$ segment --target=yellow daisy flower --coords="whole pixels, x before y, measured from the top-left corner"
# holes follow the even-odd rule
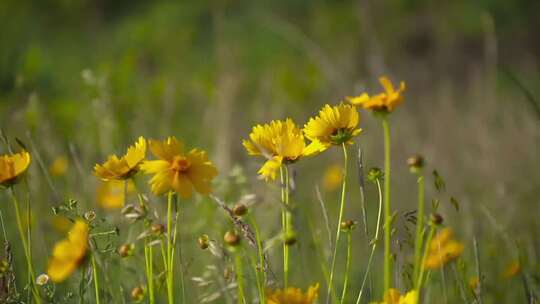
[[[125,196],[125,182],[128,182],[127,189],[127,193],[132,193],[135,188],[133,182],[130,180],[123,181],[113,180],[108,181],[103,181],[97,186],[96,193],[97,203],[101,208],[108,209],[118,209],[124,207],[125,199],[124,194]]]
[[[68,278],[83,262],[88,248],[89,227],[83,220],[77,220],[68,233],[67,239],[62,240],[56,243],[53,250],[52,256],[49,260],[47,273],[51,279],[53,281],[57,283],[61,282]]]
[[[341,103],[336,106],[325,105],[319,112],[318,116],[309,119],[308,123],[304,127],[304,133],[307,138],[315,142],[320,142],[326,149],[332,145],[340,145],[344,143],[352,144],[352,138],[356,136],[361,132],[361,128],[357,128],[359,121],[359,114],[354,106]]]
[[[299,288],[292,288],[292,287],[284,289],[272,290],[267,291],[267,304],[312,304],[316,300],[318,296],[319,285],[318,283],[308,288],[308,289],[305,293]]]
[[[405,90],[405,84],[402,80],[398,89],[399,90],[395,90],[393,85],[387,77],[383,76],[378,79],[385,91],[385,92],[375,95],[370,97],[366,92],[358,96],[354,97],[347,97],[347,100],[352,104],[356,106],[362,106],[363,108],[379,112],[392,112],[396,106],[403,102],[403,93]]]
[[[374,302],[370,304],[417,304],[419,296],[417,291],[416,290],[412,290],[407,293],[408,294],[402,295],[401,295],[399,291],[396,289],[391,288],[386,292],[384,296],[384,300],[381,302]]]
[[[67,171],[69,164],[68,159],[64,156],[60,156],[56,158],[55,158],[51,165],[49,167],[49,173],[53,176],[64,176]]]
[[[30,164],[31,160],[30,154],[26,151],[24,151],[14,154],[8,154],[0,156],[0,185],[4,186],[8,186],[14,184],[17,178],[26,171]]]
[[[304,136],[301,129],[290,119],[283,120],[285,121],[277,120],[271,121],[269,124],[257,125],[253,128],[249,136],[250,140],[244,140],[243,144],[249,155],[256,156],[264,156],[267,160],[258,173],[267,180],[274,180],[278,171],[282,164],[294,163],[303,157],[313,155],[325,149],[323,145],[318,141],[314,141],[310,144],[306,145]]]
[[[145,139],[141,135],[135,145],[129,147],[125,155],[120,158],[118,156],[114,155],[109,156],[106,162],[101,165],[96,163],[94,170],[95,175],[104,180],[121,180],[129,178],[139,170],[139,166],[144,159],[146,154],[146,148],[147,144]]]
[[[435,269],[439,268],[460,256],[464,249],[464,245],[460,242],[453,239],[453,232],[451,228],[444,228],[434,237],[429,245],[429,250],[428,255],[425,262],[425,267],[429,269]]]
[[[211,193],[211,181],[218,173],[217,169],[208,158],[206,152],[196,149],[194,149],[184,154],[184,145],[174,137],[170,137],[163,141],[149,140],[149,147],[151,151],[159,160],[145,161],[141,164],[141,169],[146,174],[154,174],[150,181],[151,189],[154,194],[159,195],[169,191],[175,191],[183,198],[188,198],[192,196],[193,189],[197,192],[204,195]]]

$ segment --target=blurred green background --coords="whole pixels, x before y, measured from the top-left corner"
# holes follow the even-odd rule
[[[404,215],[415,208],[415,178],[408,173],[406,157],[419,152],[427,158],[428,174],[435,168],[445,179],[448,192],[440,197],[430,187],[427,199],[438,198],[448,224],[458,230],[467,247],[467,257],[472,257],[472,236],[478,236],[487,273],[486,288],[491,299],[524,299],[521,281],[503,282],[498,273],[521,252],[526,256],[527,279],[538,285],[540,242],[538,211],[540,192],[540,103],[540,2],[535,0],[425,1],[421,0],[335,1],[281,0],[265,1],[225,0],[206,1],[0,0],[0,125],[9,137],[18,137],[40,154],[45,169],[59,154],[68,157],[72,166],[66,178],[52,180],[53,192],[36,162],[32,168],[30,182],[36,208],[46,210],[66,196],[79,199],[92,209],[95,179],[91,174],[92,166],[111,153],[120,153],[140,135],[155,139],[174,134],[189,144],[210,150],[224,180],[241,165],[247,178],[239,189],[231,185],[220,187],[220,194],[233,201],[242,193],[256,193],[262,198],[260,219],[274,226],[263,235],[269,237],[278,232],[278,206],[273,217],[264,214],[279,197],[255,176],[260,162],[249,160],[241,144],[254,124],[292,116],[301,125],[325,103],[336,103],[347,96],[380,90],[377,77],[387,74],[395,83],[403,79],[407,84],[406,101],[392,116],[394,205],[398,212],[398,236],[407,240]],[[308,226],[309,214],[316,214],[314,235],[324,235],[315,189],[329,165],[342,161],[337,149],[312,162],[302,162],[297,169],[297,202],[309,211],[298,211],[299,231]],[[361,127],[365,130],[356,143],[363,148],[365,167],[382,166],[382,130],[371,114],[361,111]],[[206,201],[186,213],[194,224],[182,231],[188,244],[210,229],[200,212],[219,214],[212,202]],[[360,280],[367,250],[364,240],[354,245],[359,255],[352,291]],[[360,220],[357,188],[352,188],[349,201],[348,217]],[[60,237],[46,223],[46,219],[37,219],[48,245]],[[333,222],[337,207],[337,194],[329,190],[324,194]],[[302,287],[321,278],[303,280],[300,272],[293,275]],[[371,221],[375,212],[375,195],[368,200]],[[38,269],[45,265],[47,252],[37,258]],[[458,198],[459,211],[450,202],[450,196]],[[188,276],[200,276],[200,269],[192,268]],[[513,248],[501,252],[501,243]],[[367,186],[370,195],[376,193],[372,186]]]

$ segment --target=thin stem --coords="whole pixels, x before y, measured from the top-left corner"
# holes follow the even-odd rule
[[[476,236],[473,237],[474,250],[476,273],[478,280],[478,291],[476,296],[478,301],[478,304],[483,304],[482,295],[482,281],[483,281],[481,268],[480,259],[479,249],[478,242]]]
[[[420,172],[418,179],[418,207],[416,228],[415,247],[415,260],[413,276],[413,281],[416,281],[418,278],[420,267],[421,259],[421,255],[423,240],[424,218],[424,205],[425,207],[424,198],[425,189],[424,184],[425,184],[423,174],[422,176]]]
[[[357,298],[356,304],[360,303],[363,293],[364,287],[369,275],[371,266],[375,251],[377,246],[380,228],[380,223],[382,215],[382,204],[383,206],[381,186],[380,182],[377,178],[376,182],[377,184],[379,198],[379,202],[377,222],[375,234],[374,238],[372,241],[372,249],[368,261],[366,272],[362,281],[362,285]]]
[[[240,304],[246,304],[246,302],[244,290],[244,276],[242,268],[242,261],[241,252],[236,252],[235,255],[235,262],[237,286],[238,290],[237,303]]]
[[[166,278],[168,301],[169,304],[174,304],[173,276],[172,261],[172,237],[171,233],[172,227],[172,204],[173,192],[169,190],[168,194],[167,205],[167,252],[166,256],[167,262],[167,274]]]
[[[337,250],[341,233],[341,224],[343,217],[344,210],[345,204],[346,188],[347,184],[348,158],[347,152],[346,143],[342,144],[344,160],[343,171],[343,180],[341,197],[339,215],[337,224],[336,235],[336,239],[334,245],[334,249],[332,259],[330,275],[327,294],[327,303],[329,303],[333,287],[333,282],[337,252]]]
[[[288,217],[287,203],[288,199],[288,173],[286,167],[280,166],[281,191],[281,198],[282,202],[285,206],[282,207],[282,229],[284,234],[284,238],[287,238],[289,236],[288,223],[289,222]],[[283,244],[283,269],[284,273],[283,276],[284,284],[284,288],[288,288],[289,260],[289,247],[286,241]]]
[[[384,160],[385,164],[384,169],[384,211],[385,215],[384,234],[385,238],[384,239],[384,287],[383,294],[392,287],[391,278],[391,272],[392,266],[390,246],[391,246],[391,215],[390,192],[390,173],[391,167],[390,150],[391,146],[390,135],[390,130],[387,116],[383,116],[382,122],[384,133]]]
[[[352,254],[352,232],[349,230],[347,233],[347,253],[346,264],[345,275],[341,300],[341,304],[345,303],[345,301],[347,293],[348,285],[350,270]]]
[[[419,296],[421,296],[421,290],[423,283],[423,279],[425,271],[425,263],[429,252],[430,246],[430,244],[436,230],[436,226],[432,225],[428,234],[424,251],[420,268],[420,271],[418,279],[416,282],[416,286],[415,289],[419,291]]]
[[[257,262],[255,262],[255,270],[259,295],[259,303],[266,303],[264,287],[265,281],[266,283],[265,267],[264,254],[262,246],[262,242],[260,236],[260,232],[257,224],[254,217],[251,222],[254,229],[257,244],[258,262],[259,266],[257,268]]]
[[[150,245],[149,247],[147,240],[145,240],[145,249],[144,247],[145,253],[146,272],[147,274],[147,283],[149,294],[149,302],[150,304],[154,304],[155,302],[154,290],[153,283],[153,249]]]
[[[94,283],[95,291],[95,298],[96,304],[100,304],[99,286],[99,282],[98,278],[96,262],[94,252],[91,257],[91,261],[93,274]]]
[[[25,256],[27,264],[30,280],[31,289],[35,302],[39,304],[41,303],[41,299],[35,285],[35,274],[33,268],[30,251],[24,231],[22,223],[21,214],[18,200],[12,187],[9,192],[12,199],[16,215],[16,219],[19,235],[22,243]]]

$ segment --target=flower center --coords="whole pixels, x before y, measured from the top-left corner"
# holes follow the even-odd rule
[[[171,168],[173,171],[180,172],[185,172],[190,168],[191,164],[185,157],[179,156],[177,156],[173,159]]]

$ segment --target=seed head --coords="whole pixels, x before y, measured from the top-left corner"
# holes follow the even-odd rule
[[[118,249],[118,254],[122,257],[124,258],[132,255],[133,253],[134,245],[132,244],[123,244],[125,245],[121,245]]]
[[[416,173],[420,171],[423,168],[424,164],[424,158],[420,155],[415,155],[413,156],[412,156],[407,159],[407,163],[412,173]]]
[[[159,235],[163,234],[165,230],[165,226],[163,224],[155,223],[151,225],[151,229],[152,233],[153,233],[159,236]]]
[[[432,213],[430,217],[430,219],[431,223],[435,225],[439,225],[443,223],[444,219],[441,214],[436,213]]]
[[[142,287],[138,286],[136,287],[134,287],[131,292],[131,297],[133,301],[138,302],[142,301],[144,297],[144,290]]]
[[[341,222],[340,226],[343,231],[349,231],[355,228],[357,222],[349,219]]]
[[[241,203],[237,203],[233,208],[232,210],[235,216],[242,216],[246,214],[248,210],[247,206],[246,205]]]
[[[227,245],[232,246],[237,246],[240,242],[240,238],[238,235],[234,230],[229,230],[231,231],[227,231],[224,236],[224,241]]]
[[[204,234],[198,238],[198,244],[200,248],[204,250],[208,248],[209,246],[209,239],[208,235]]]

